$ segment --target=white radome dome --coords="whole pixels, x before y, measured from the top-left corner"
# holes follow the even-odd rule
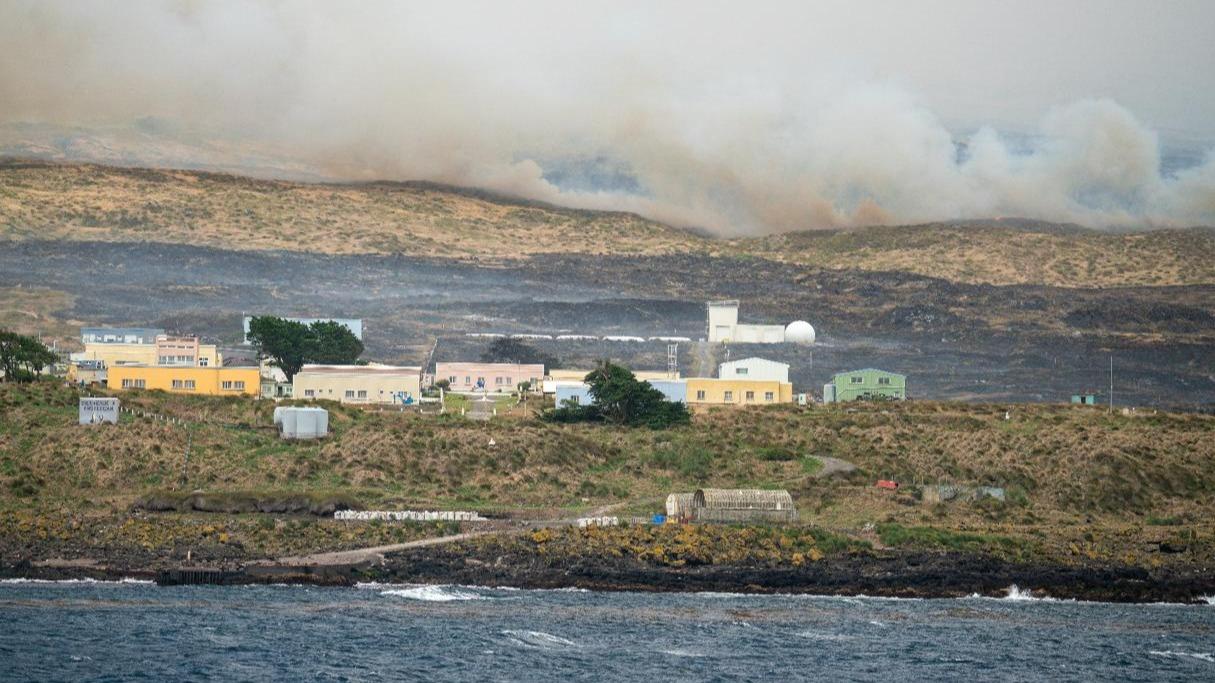
[[[815,343],[816,337],[816,333],[814,327],[806,321],[798,320],[787,325],[785,329],[785,342],[803,345],[810,345]]]

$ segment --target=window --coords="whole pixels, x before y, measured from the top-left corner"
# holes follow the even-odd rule
[[[225,380],[221,382],[221,388],[225,390],[233,390],[233,382]]]
[[[470,385],[471,383],[471,378],[470,376],[466,376],[464,380],[464,384],[466,385]]]
[[[202,367],[207,367],[208,365],[208,359],[205,357],[200,357],[199,360],[199,366]]]
[[[367,397],[367,391],[365,390],[359,390],[357,393],[357,397],[361,399],[366,399]]]
[[[574,404],[580,404],[580,397],[577,395],[571,395],[568,400]]]
[[[158,364],[165,365],[169,364],[171,361],[171,357],[167,356],[158,356]]]
[[[450,376],[448,379],[449,385],[453,385],[457,382],[457,377],[455,376]]]
[[[315,393],[316,392],[312,389],[306,389],[304,392],[305,397],[314,397]]]
[[[890,383],[890,378],[888,377],[879,377],[878,380],[878,384],[881,385],[889,385]]]
[[[768,391],[769,392],[765,392],[764,399],[768,402],[772,402],[774,399],[774,392]]]
[[[184,385],[183,381],[175,379],[171,383],[171,387],[174,389],[183,389]]]
[[[234,389],[243,391],[245,388],[245,382],[243,381],[235,381],[234,384]]]
[[[503,384],[503,380],[504,378],[500,376],[496,377],[495,378],[495,384],[499,386]]]
[[[698,390],[696,393],[696,400],[702,401],[706,399],[706,392],[703,390]]]
[[[850,376],[850,383],[855,384],[859,384],[863,383],[863,376]]]
[[[343,395],[347,398],[354,398],[355,394],[354,390],[346,390]]]
[[[245,387],[245,381],[236,381],[226,380],[221,382],[221,388],[224,390],[239,390],[243,391]]]
[[[137,388],[145,388],[146,384],[144,379],[122,379],[122,388],[126,389]]]
[[[748,402],[753,402],[755,399],[755,391],[746,391],[745,397]]]
[[[724,392],[724,397],[723,397],[725,401],[732,401],[733,399],[733,392],[728,390]]]
[[[736,375],[748,375],[749,369],[745,367],[737,367],[735,370]]]

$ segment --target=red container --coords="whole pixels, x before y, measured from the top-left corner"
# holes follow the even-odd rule
[[[898,482],[890,480],[877,480],[876,487],[886,489],[895,490],[899,488]]]

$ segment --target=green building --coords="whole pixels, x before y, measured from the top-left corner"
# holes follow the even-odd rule
[[[879,399],[902,400],[906,399],[906,376],[873,368],[868,368],[852,371],[839,373],[834,376],[831,382],[825,385],[823,395],[825,403],[840,401],[869,400]]]

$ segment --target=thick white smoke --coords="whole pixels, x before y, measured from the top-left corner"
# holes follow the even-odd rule
[[[914,84],[900,83],[897,70],[842,59],[846,45],[812,38],[843,30],[818,14],[791,6],[764,6],[744,18],[762,28],[738,26],[734,13],[695,4],[641,10],[582,3],[496,4],[450,8],[387,2],[305,4],[301,2],[10,2],[0,5],[0,122],[7,142],[28,132],[15,121],[107,131],[150,116],[164,129],[142,134],[128,155],[151,164],[166,155],[148,153],[149,145],[172,145],[176,159],[205,148],[205,163],[241,170],[251,149],[329,177],[356,179],[426,179],[480,187],[576,207],[635,211],[651,218],[730,234],[1011,215],[1095,226],[1145,227],[1215,223],[1215,158],[1168,177],[1162,174],[1158,136],[1113,100],[1081,98],[1039,110],[1041,118],[1007,139],[994,126],[959,135],[927,105]],[[560,183],[551,172],[589,160],[605,160],[627,183]],[[907,58],[908,71],[940,66]],[[977,93],[984,81],[965,81]]]

